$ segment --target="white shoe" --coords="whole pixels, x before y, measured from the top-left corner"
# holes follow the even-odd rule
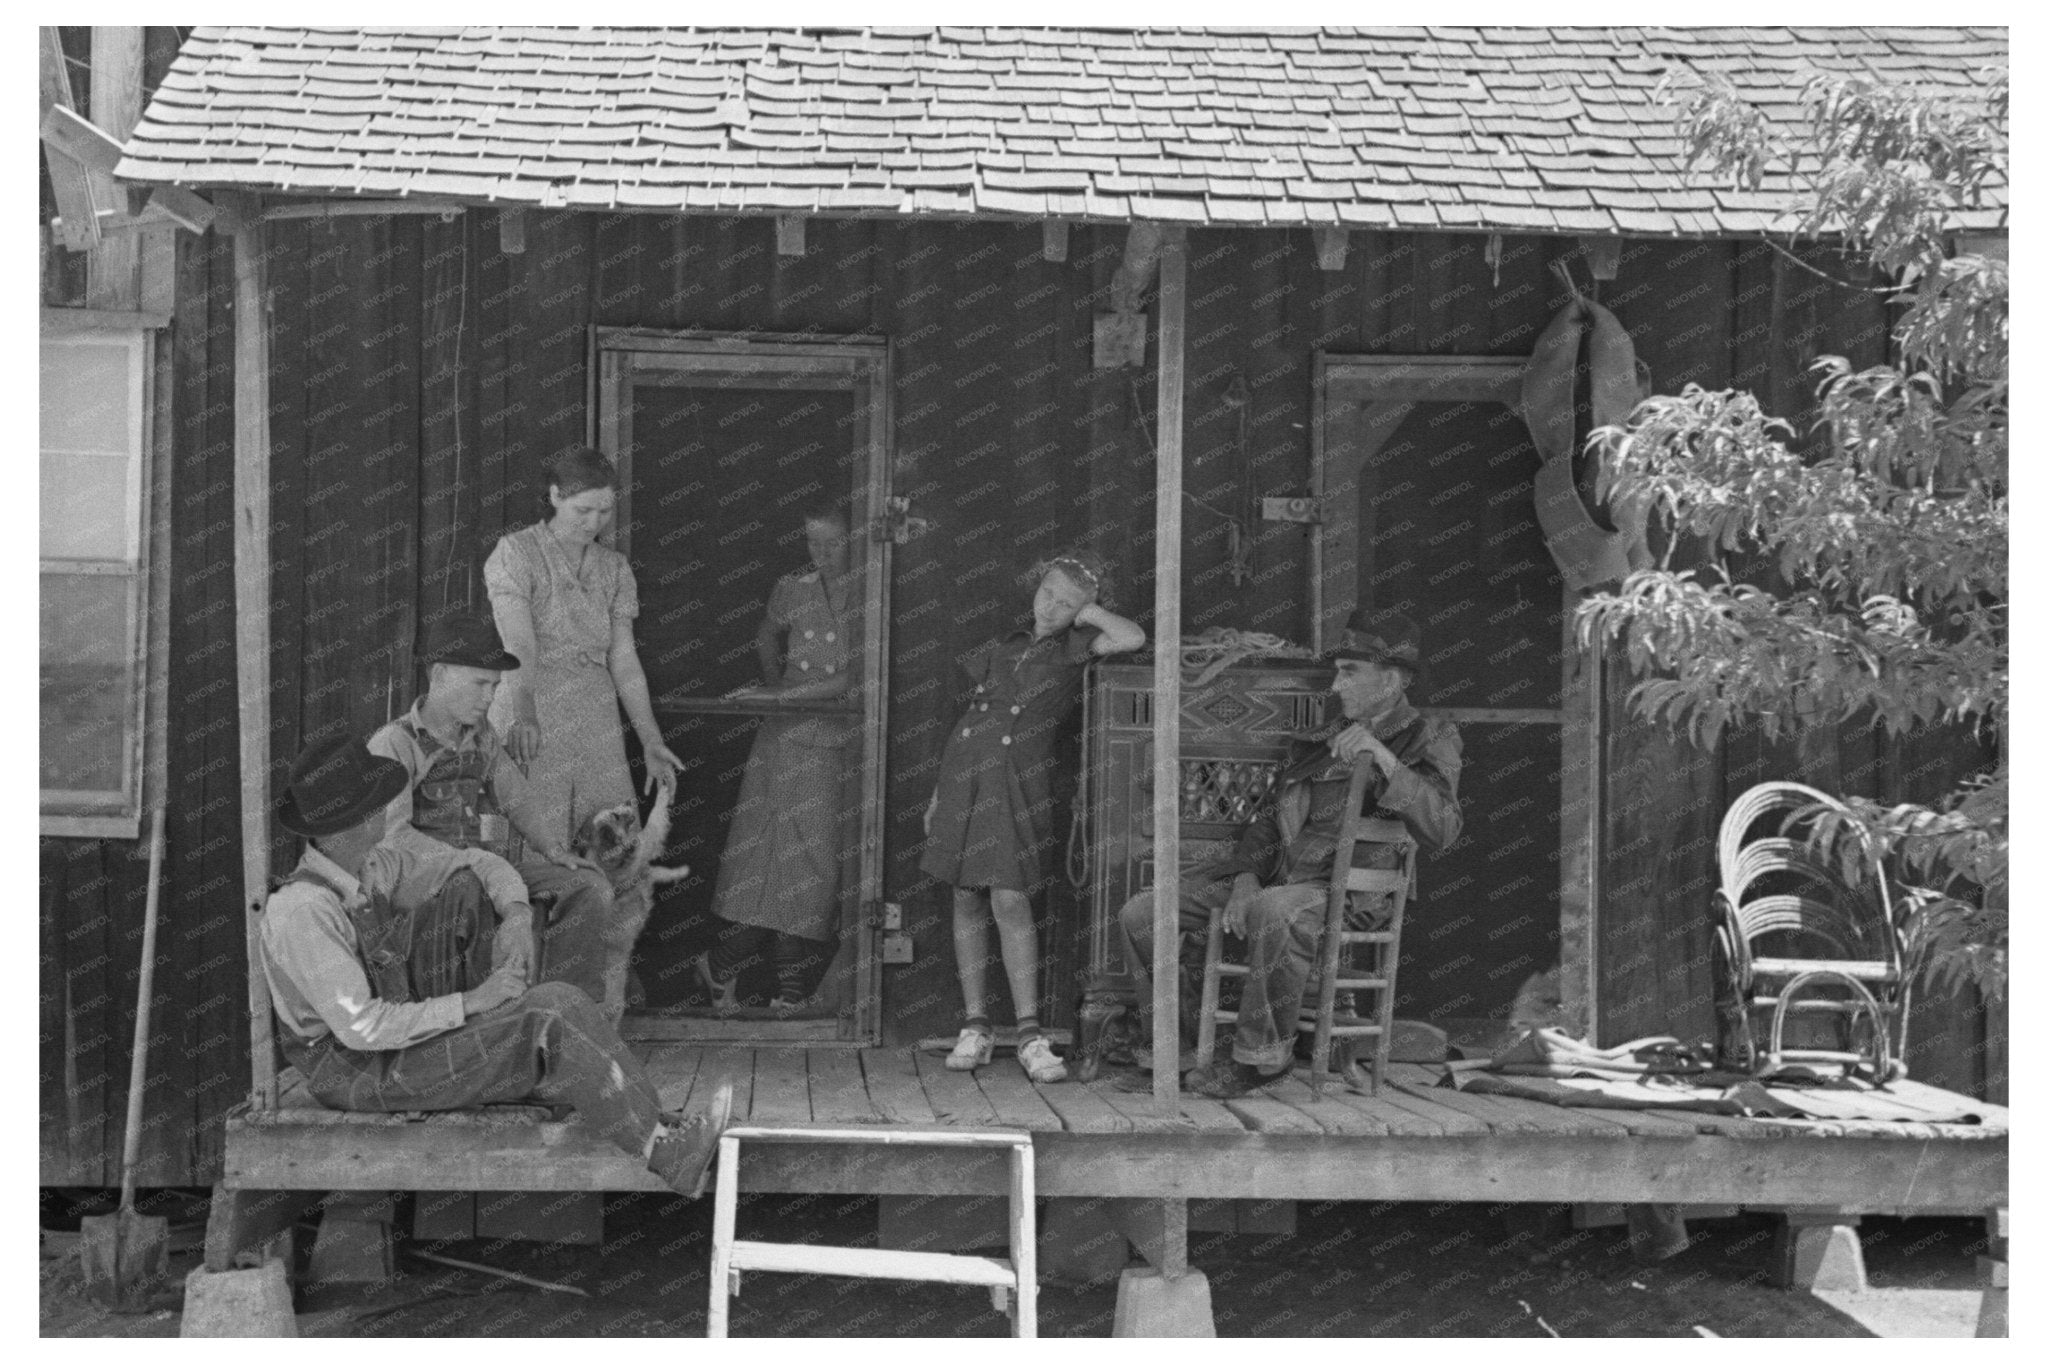
[[[948,1069],[958,1071],[971,1071],[991,1062],[994,1052],[994,1041],[992,1033],[973,1028],[962,1030],[945,1063]]]
[[[1042,1034],[1033,1037],[1021,1045],[1018,1052],[1018,1061],[1033,1082],[1043,1084],[1059,1082],[1067,1077],[1067,1068],[1053,1051],[1051,1045]]]

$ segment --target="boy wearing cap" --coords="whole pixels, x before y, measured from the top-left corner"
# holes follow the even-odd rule
[[[536,934],[544,928],[546,978],[567,981],[606,1005],[603,982],[603,932],[614,915],[614,896],[604,875],[564,847],[550,847],[529,831],[546,825],[531,813],[537,808],[519,767],[508,759],[487,714],[502,673],[520,667],[518,658],[505,649],[492,620],[461,615],[435,628],[422,655],[428,666],[428,689],[405,715],[375,731],[367,743],[371,753],[397,761],[406,771],[409,785],[385,810],[383,842],[401,849],[427,843],[481,850],[514,865],[524,901],[529,893],[556,901],[552,925],[535,925]]]
[[[1456,791],[1463,752],[1455,725],[1417,713],[1405,695],[1421,669],[1418,626],[1402,613],[1357,611],[1350,617],[1343,642],[1331,655],[1337,671],[1330,688],[1342,707],[1342,720],[1314,734],[1295,739],[1262,813],[1241,832],[1231,856],[1208,871],[1214,880],[1189,886],[1180,897],[1179,930],[1198,941],[1206,936],[1212,908],[1220,904],[1224,931],[1248,939],[1250,957],[1229,1058],[1187,1076],[1192,1092],[1214,1098],[1241,1097],[1289,1072],[1303,993],[1321,936],[1337,836],[1352,770],[1361,761],[1376,767],[1364,801],[1367,814],[1401,820],[1422,847],[1438,852],[1455,841],[1462,826]],[[1125,904],[1119,916],[1124,959],[1136,982],[1142,1033],[1151,1037],[1152,894],[1142,891]],[[1138,1053],[1141,1070],[1151,1066],[1149,1044]]]
[[[279,1022],[281,1049],[319,1102],[336,1109],[382,1112],[449,1109],[524,1099],[572,1107],[590,1128],[641,1160],[675,1191],[694,1198],[702,1192],[732,1102],[729,1084],[715,1095],[708,1114],[684,1122],[665,1117],[646,1073],[587,994],[563,981],[530,985],[532,939],[516,904],[497,925],[482,909],[480,878],[511,874],[494,856],[425,839],[400,847],[384,841],[384,809],[409,783],[401,764],[372,754],[356,737],[320,740],[300,755],[276,812],[281,826],[309,840],[296,870],[269,896],[260,925],[261,964]],[[459,944],[456,951],[414,951],[414,942]]]

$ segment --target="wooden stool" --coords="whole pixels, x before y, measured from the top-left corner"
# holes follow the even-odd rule
[[[1297,1028],[1314,1034],[1307,1082],[1318,1091],[1331,1071],[1332,1042],[1341,1038],[1346,1044],[1341,1069],[1346,1081],[1375,1095],[1383,1081],[1391,1047],[1400,936],[1407,901],[1414,885],[1416,844],[1401,821],[1371,818],[1361,812],[1366,786],[1375,768],[1363,761],[1353,770],[1333,857],[1333,869],[1317,968],[1311,977]],[[1221,906],[1211,911],[1195,1059],[1206,1068],[1214,1058],[1217,1023],[1236,1021],[1237,1013],[1219,1008],[1221,978],[1248,974],[1249,965],[1222,960]],[[1339,991],[1375,994],[1369,1022],[1337,1015],[1336,1000]],[[1381,846],[1393,848],[1393,868],[1355,866],[1359,848]],[[1353,909],[1365,910],[1383,903],[1390,908],[1384,922],[1353,928],[1345,922]],[[1361,1070],[1352,1044],[1372,1038],[1370,1071]]]

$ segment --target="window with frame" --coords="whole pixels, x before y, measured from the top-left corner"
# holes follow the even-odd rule
[[[80,310],[46,309],[40,338],[39,519],[40,596],[39,761],[42,833],[92,837],[136,837],[139,831],[144,782],[146,686],[145,622],[148,577],[149,395],[154,336],[146,320],[124,323]]]

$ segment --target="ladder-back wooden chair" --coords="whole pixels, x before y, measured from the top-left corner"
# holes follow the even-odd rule
[[[1786,836],[1785,823],[1797,810],[1816,804],[1842,810],[1841,803],[1815,789],[1788,781],[1753,786],[1733,803],[1721,823],[1718,850],[1721,884],[1716,897],[1720,1008],[1730,1063],[1760,1074],[1798,1064],[1866,1068],[1880,1083],[1903,1075],[1911,990],[1904,940],[1883,869],[1873,864],[1855,886],[1807,848],[1804,839]],[[1790,1019],[1831,1015],[1837,1020],[1837,1048],[1788,1047],[1784,1036]],[[1857,1020],[1868,1019],[1868,1048],[1857,1045]]]
[[[1342,1059],[1337,1068],[1354,1087],[1376,1094],[1383,1081],[1391,1047],[1400,940],[1406,905],[1415,885],[1416,844],[1401,821],[1367,817],[1361,809],[1374,765],[1362,761],[1353,772],[1346,794],[1346,815],[1338,831],[1317,967],[1308,980],[1298,1030],[1313,1034],[1307,1082],[1318,1091],[1332,1073],[1333,1052],[1341,1041]],[[1223,977],[1243,978],[1250,967],[1223,959],[1220,906],[1211,911],[1197,1037],[1196,1063],[1206,1067],[1214,1059],[1217,1023],[1235,1023],[1237,1012],[1220,1007]],[[1359,1012],[1338,1012],[1338,995],[1372,995],[1372,1007]],[[1369,1041],[1370,1066],[1361,1066],[1359,1056]],[[1370,863],[1389,862],[1390,866],[1356,865],[1362,857]]]

